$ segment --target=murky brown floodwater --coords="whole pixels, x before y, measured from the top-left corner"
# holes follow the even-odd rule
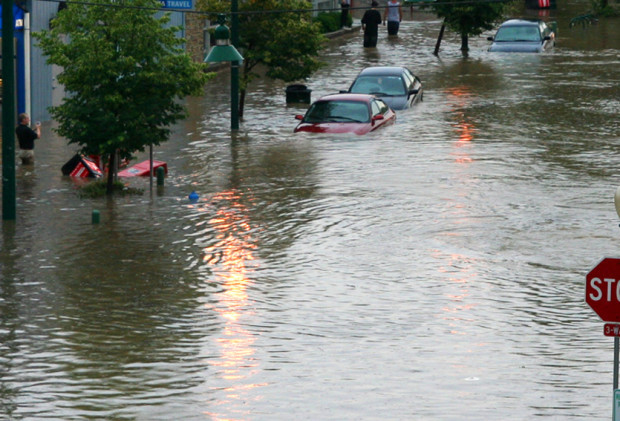
[[[611,418],[613,340],[602,335],[603,324],[584,303],[585,273],[604,256],[619,256],[620,231],[613,203],[620,159],[620,29],[616,21],[603,21],[594,28],[569,30],[567,21],[588,6],[562,4],[553,13],[561,25],[556,51],[545,55],[490,55],[485,35],[470,41],[470,57],[462,58],[457,37],[447,32],[439,58],[432,55],[440,22],[426,15],[403,23],[398,40],[380,39],[377,51],[363,51],[359,31],[333,41],[324,54],[328,65],[307,82],[314,98],[345,88],[362,67],[378,64],[409,65],[425,82],[425,101],[413,110],[399,112],[397,125],[363,138],[293,135],[294,115],[305,107],[285,105],[283,82],[258,81],[250,94],[241,131],[230,140],[228,72],[221,73],[202,98],[189,100],[192,117],[177,127],[171,140],[155,151],[155,158],[168,162],[166,185],[149,196],[147,179],[131,182],[146,188],[145,196],[84,201],[75,197],[73,180],[61,177],[60,168],[74,151],[48,131],[38,146],[35,169],[17,168],[18,217],[15,225],[3,220],[0,241],[0,418],[20,420],[292,420],[442,420],[553,419],[605,420]],[[91,225],[92,209],[101,210],[101,224]],[[197,204],[186,199],[191,190],[201,195]]]

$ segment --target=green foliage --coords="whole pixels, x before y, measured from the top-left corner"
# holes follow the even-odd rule
[[[620,9],[618,8],[619,2],[615,0],[615,5],[610,4],[610,0],[590,0],[591,5],[592,9],[592,13],[600,17],[616,17],[620,15]]]
[[[611,18],[620,16],[620,9],[609,4],[608,0],[590,0],[591,10],[581,15],[575,17],[570,20],[569,26],[571,29],[575,26],[580,25],[584,28],[587,26],[596,24],[600,18]]]
[[[506,3],[500,2],[471,3],[470,0],[438,0],[429,5],[439,18],[444,18],[447,27],[452,30],[460,34],[464,41],[470,36],[475,36],[493,28],[498,20],[502,18]],[[466,50],[466,44],[461,47]],[[462,1],[462,5],[458,4]]]
[[[600,8],[598,12],[599,16],[604,17],[619,17],[620,15],[620,10],[618,7],[614,7],[610,5],[606,5],[606,6]]]
[[[318,55],[326,40],[321,31],[321,24],[312,21],[310,12],[303,11],[311,9],[311,4],[303,0],[246,0],[239,5],[239,49],[244,58],[240,80],[241,99],[240,106],[240,115],[242,115],[245,92],[253,79],[261,77],[255,68],[260,65],[265,67],[267,77],[288,82],[306,79],[323,65],[318,59]],[[222,13],[230,12],[230,1],[214,0],[198,0],[197,5],[199,9]],[[213,22],[217,16],[208,16]]]
[[[80,152],[86,154],[109,155],[118,150],[121,158],[130,158],[134,152],[144,150],[147,144],[157,145],[168,139],[171,125],[186,116],[186,110],[179,100],[189,95],[198,94],[210,76],[204,72],[204,66],[193,62],[182,48],[183,40],[176,37],[177,28],[164,26],[169,22],[168,14],[156,19],[155,14],[160,2],[156,0],[93,0],[87,3],[68,3],[68,8],[59,13],[50,29],[34,34],[48,62],[63,67],[57,79],[65,88],[67,95],[62,104],[51,108],[50,112],[58,124],[57,133],[81,147]]]
[[[104,180],[96,180],[78,188],[78,196],[81,198],[99,198],[111,193],[107,191],[107,182]],[[125,195],[143,195],[143,189],[133,188],[125,186],[121,181],[117,181],[112,183],[112,193],[124,196]]]
[[[327,33],[334,32],[340,29],[340,18],[341,16],[340,12],[320,12],[317,16],[313,18],[313,21],[321,25],[321,33]],[[352,25],[352,17],[349,12],[347,25],[350,26]]]
[[[317,58],[323,39],[317,24],[312,23],[310,19],[292,14],[281,14],[276,20],[271,16],[265,15],[261,16],[257,15],[248,16],[240,22],[243,28],[240,32],[241,44],[244,54],[244,69],[249,70],[259,63],[267,66],[267,76],[274,79],[278,79],[288,82],[307,78],[315,71],[320,68],[321,64]],[[299,7],[302,5],[291,5]],[[287,0],[293,2],[296,0]]]
[[[496,22],[499,23],[507,18],[517,16],[521,16],[523,13],[523,2],[518,0],[514,0],[504,3],[503,14],[502,19]]]
[[[569,24],[569,28],[573,29],[572,28],[577,25],[581,25],[584,28],[589,25],[596,23],[598,19],[595,14],[590,13],[586,13],[588,14],[581,15],[571,19]]]

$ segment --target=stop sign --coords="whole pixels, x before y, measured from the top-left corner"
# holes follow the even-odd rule
[[[586,280],[585,301],[597,314],[603,321],[620,323],[620,259],[616,258],[604,258],[601,262],[594,267],[586,276]]]

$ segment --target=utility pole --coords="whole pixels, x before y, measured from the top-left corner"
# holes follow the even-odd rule
[[[2,104],[2,208],[2,220],[16,220],[16,192],[15,169],[15,136],[14,132],[15,120],[15,96],[14,31],[13,0],[2,0],[2,77],[3,81]]]

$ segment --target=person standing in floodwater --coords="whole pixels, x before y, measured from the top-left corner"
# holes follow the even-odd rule
[[[388,35],[394,36],[398,34],[399,25],[402,20],[402,6],[398,0],[389,0],[386,5],[383,24],[385,24],[387,20],[387,27]]]
[[[18,125],[15,130],[18,140],[20,150],[19,155],[23,165],[29,165],[34,164],[34,140],[41,138],[41,123],[37,122],[34,130],[29,127],[30,121],[30,116],[26,113],[21,113],[18,117]]]
[[[352,0],[341,0],[341,29],[347,27],[350,5],[350,1]]]
[[[371,9],[366,10],[361,20],[361,26],[364,34],[363,37],[363,47],[367,48],[371,48],[376,47],[378,36],[378,28],[382,21],[381,13],[375,8],[378,6],[378,2],[376,0],[372,0]]]

